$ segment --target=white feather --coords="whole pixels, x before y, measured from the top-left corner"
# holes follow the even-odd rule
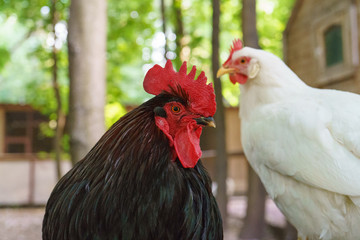
[[[360,229],[358,225],[360,218],[360,96],[355,94],[333,90],[322,90],[312,88],[306,85],[277,57],[267,52],[250,48],[244,48],[234,53],[233,58],[244,56],[251,57],[251,64],[257,64],[260,68],[256,76],[251,77],[246,84],[241,86],[241,93],[240,116],[242,120],[242,140],[245,153],[250,163],[259,175],[264,184],[267,191],[283,212],[299,231],[299,236],[306,236],[310,239],[360,239]]]

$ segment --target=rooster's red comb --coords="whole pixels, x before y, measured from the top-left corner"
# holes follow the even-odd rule
[[[230,60],[231,61],[232,56],[235,51],[240,50],[243,48],[243,44],[241,40],[239,39],[234,39],[233,42],[232,46],[230,48],[230,54],[228,58],[223,65],[227,64]]]
[[[186,99],[192,108],[200,114],[207,117],[215,115],[216,106],[214,90],[211,83],[207,85],[207,79],[203,71],[195,81],[196,68],[194,65],[188,75],[187,72],[187,65],[185,61],[180,68],[179,72],[174,71],[173,66],[170,60],[168,60],[164,68],[158,65],[153,66],[147,73],[144,79],[143,86],[146,92],[155,95],[165,92],[175,94],[183,98],[186,94]]]

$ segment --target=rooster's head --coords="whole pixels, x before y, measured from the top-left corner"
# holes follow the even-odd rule
[[[161,106],[155,107],[154,112],[156,125],[168,138],[170,146],[174,151],[174,160],[177,156],[184,168],[193,168],[197,163],[202,153],[200,147],[200,137],[203,126],[210,126],[215,127],[213,116],[216,110],[216,106],[214,90],[211,84],[207,84],[207,79],[203,71],[198,77],[196,81],[194,78],[196,73],[196,67],[194,66],[188,75],[185,61],[178,72],[174,71],[171,61],[168,61],[163,69],[160,65],[156,65],[148,71],[145,77],[143,85],[146,92],[155,95],[166,95],[168,100]]]

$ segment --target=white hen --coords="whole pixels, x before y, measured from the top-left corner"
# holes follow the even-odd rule
[[[240,114],[242,121],[242,141],[245,153],[250,163],[261,179],[268,193],[290,222],[297,228],[299,237],[303,239],[344,240],[351,240],[360,239],[360,96],[352,93],[334,90],[315,89],[308,86],[277,57],[265,51],[242,46],[241,40],[237,40],[231,49],[230,56],[218,73],[218,77],[228,72],[233,83],[239,82],[241,91]]]

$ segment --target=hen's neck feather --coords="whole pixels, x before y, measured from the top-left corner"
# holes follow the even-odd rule
[[[257,59],[260,66],[260,70],[257,76],[252,79],[248,79],[247,83],[243,85],[240,85],[241,98],[240,105],[240,114],[242,118],[246,118],[250,112],[256,107],[260,105],[272,103],[293,97],[309,88],[280,58],[270,53],[261,50],[251,49],[251,58]]]

